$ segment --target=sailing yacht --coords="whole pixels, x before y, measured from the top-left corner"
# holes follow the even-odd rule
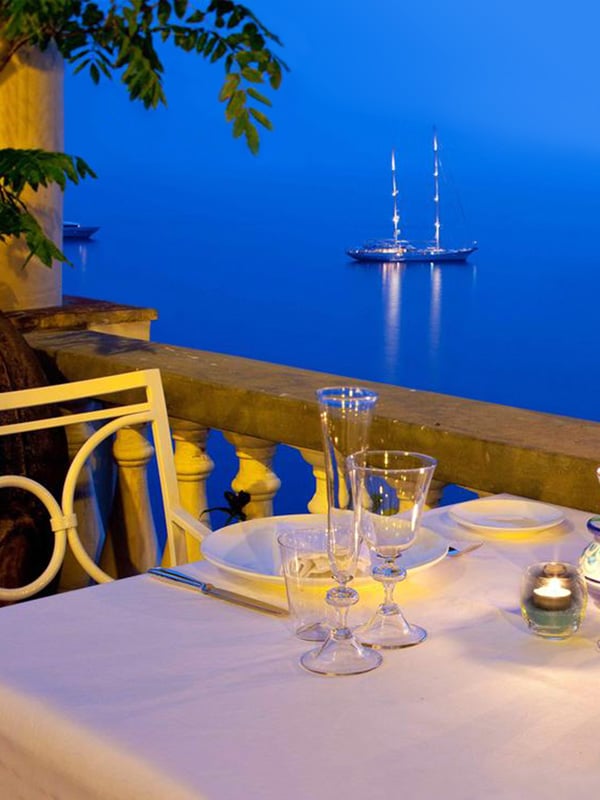
[[[451,248],[443,247],[440,240],[440,195],[439,186],[440,164],[437,133],[434,129],[433,140],[433,149],[434,161],[433,168],[434,190],[434,239],[429,243],[420,245],[401,238],[400,229],[400,218],[398,210],[398,191],[396,179],[396,167],[394,150],[391,157],[393,212],[393,238],[368,242],[361,247],[348,249],[346,253],[359,262],[428,262],[432,263],[451,262],[465,262],[470,254],[477,250],[476,242],[466,247]]]
[[[65,221],[63,224],[63,239],[88,239],[99,230],[99,226],[85,226],[78,223]]]

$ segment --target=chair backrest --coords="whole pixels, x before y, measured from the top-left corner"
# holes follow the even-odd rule
[[[64,384],[0,393],[0,411],[50,406],[50,414],[39,419],[0,425],[0,436],[67,426],[79,423],[94,423],[94,432],[80,447],[70,462],[60,500],[38,482],[22,475],[0,475],[0,488],[13,487],[30,491],[42,502],[48,511],[54,538],[54,549],[46,569],[32,582],[17,588],[0,588],[0,600],[13,601],[27,598],[44,589],[56,576],[64,559],[68,543],[77,561],[89,576],[97,582],[106,582],[113,579],[98,566],[82,545],[78,532],[78,520],[74,509],[76,488],[80,471],[95,448],[122,428],[146,423],[151,426],[167,533],[167,562],[175,564],[186,560],[185,532],[200,541],[208,530],[180,507],[169,424],[160,374],[157,368]],[[109,400],[104,407],[87,410],[61,408],[61,413],[54,412],[65,403],[104,398]],[[129,393],[129,397],[123,400],[122,393]]]

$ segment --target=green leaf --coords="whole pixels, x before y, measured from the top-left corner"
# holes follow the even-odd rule
[[[246,135],[246,140],[249,148],[253,155],[257,155],[259,151],[259,135],[257,130],[255,126],[248,120],[245,131]]]
[[[203,49],[203,53],[205,57],[210,56],[219,39],[218,35],[213,33],[214,34],[209,34],[208,39]]]
[[[175,0],[174,3],[175,12],[178,18],[183,18],[187,12],[188,4],[188,0]]]
[[[270,84],[272,88],[276,90],[280,87],[282,79],[282,71],[280,65],[276,62],[272,62],[269,70],[270,78]]]
[[[244,109],[246,101],[246,93],[242,90],[238,90],[232,96],[226,108],[225,114],[227,121],[231,121],[239,116]]]
[[[225,55],[228,51],[227,45],[221,40],[217,45],[211,56],[210,61],[212,63],[216,62]]]
[[[73,74],[77,74],[79,73],[90,63],[91,59],[87,58],[80,62],[77,66],[73,71]]]
[[[262,74],[259,70],[249,67],[245,67],[241,69],[241,74],[243,78],[250,82],[255,83],[263,83],[263,78]]]
[[[230,98],[239,85],[240,81],[240,76],[236,73],[230,73],[226,78],[220,93],[219,98],[220,101],[224,101]]]
[[[270,107],[272,106],[271,100],[264,95],[260,93],[252,87],[248,87],[247,94],[254,99]]]
[[[161,25],[166,25],[170,17],[172,9],[171,8],[171,4],[166,0],[159,0],[158,6],[157,15],[158,20]]]
[[[249,122],[249,118],[247,109],[242,109],[239,114],[236,118],[233,125],[233,134],[234,138],[239,138],[246,131],[246,127]]]
[[[272,130],[273,128],[272,124],[268,118],[261,112],[253,108],[250,110],[250,114],[262,125],[268,130]]]

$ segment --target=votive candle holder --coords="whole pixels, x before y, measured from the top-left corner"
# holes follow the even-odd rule
[[[575,565],[568,563],[554,561],[531,564],[524,572],[521,590],[521,612],[531,631],[540,636],[551,639],[566,639],[579,629],[584,615],[587,602],[587,586],[581,570]]]

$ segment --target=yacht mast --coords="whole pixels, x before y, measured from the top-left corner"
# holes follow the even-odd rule
[[[435,249],[440,250],[440,214],[439,179],[439,159],[437,133],[436,129],[434,127],[433,134],[433,142],[434,164],[433,174],[434,180],[434,231]]]
[[[392,182],[393,212],[393,217],[392,217],[394,228],[394,245],[398,245],[400,232],[399,229],[399,224],[400,218],[398,212],[398,206],[397,202],[398,192],[396,181],[396,176],[395,153],[392,149],[391,158]]]

